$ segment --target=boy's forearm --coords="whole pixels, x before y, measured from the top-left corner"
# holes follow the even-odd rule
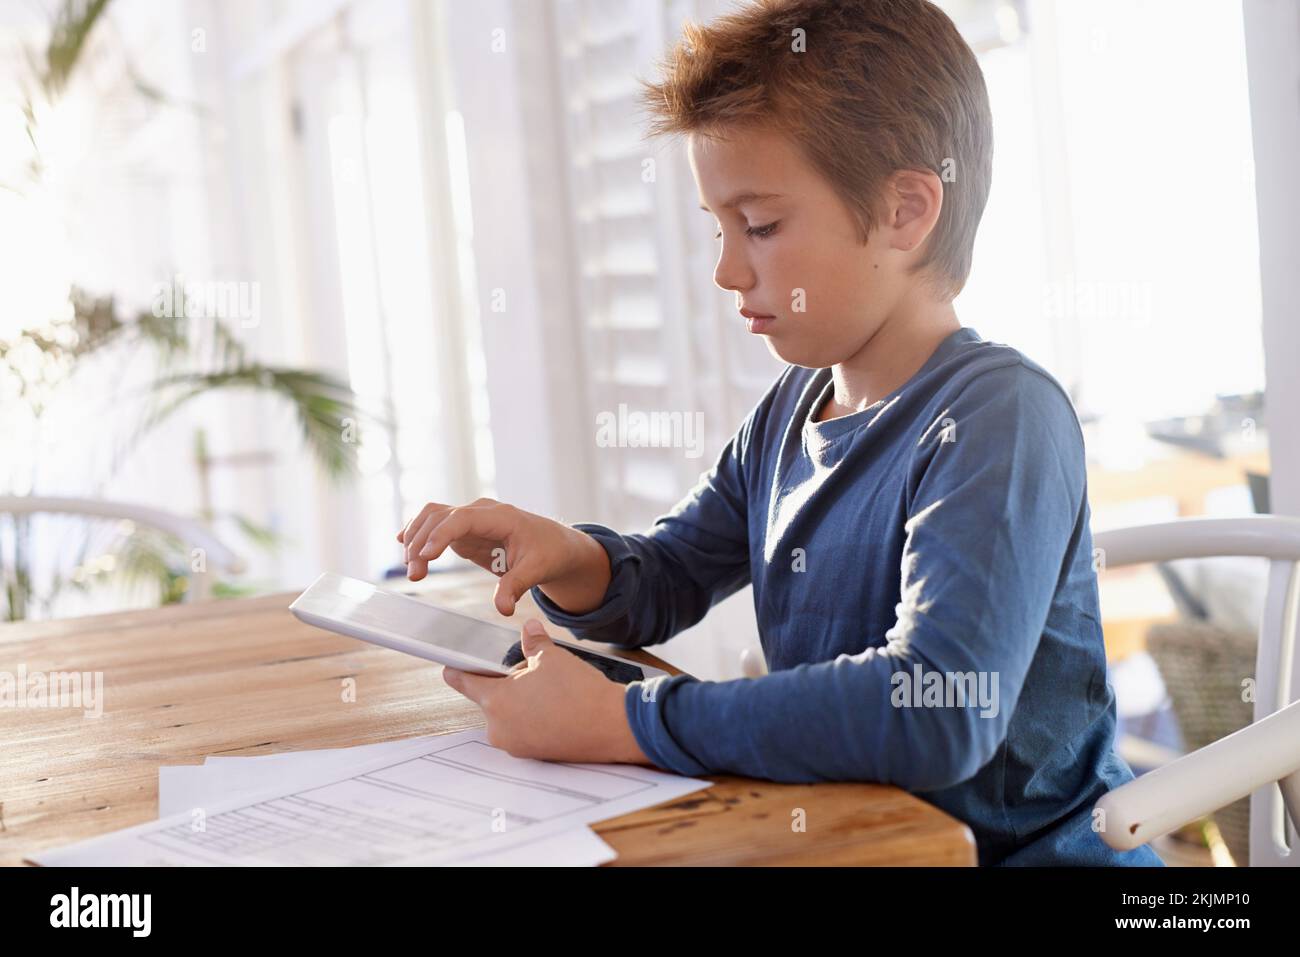
[[[692,529],[691,523],[677,523],[674,516],[661,518],[648,534],[624,535],[594,523],[575,526],[605,554],[597,556],[599,572],[588,573],[587,583],[594,583],[588,595],[568,598],[574,605],[567,607],[556,582],[533,588],[534,599],[552,622],[571,631],[577,638],[633,648],[664,642],[701,619],[719,595],[729,595],[748,582],[748,551],[731,553],[711,553],[708,563],[698,562],[705,540],[700,534],[681,534]],[[597,596],[594,587],[605,589]]]
[[[895,671],[911,672],[890,656],[867,653],[779,671],[761,677],[706,682],[683,676],[650,680],[640,696],[627,701],[633,735],[655,766],[690,777],[724,773],[788,783],[835,781],[872,781],[893,784],[911,791],[940,790],[968,778],[986,763],[1006,733],[1010,710],[983,718],[979,700],[966,706],[906,707],[894,704]],[[1018,677],[1008,670],[1008,683],[1018,685]]]

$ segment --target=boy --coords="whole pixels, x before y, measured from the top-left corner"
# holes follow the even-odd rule
[[[972,827],[981,864],[1162,864],[1149,848],[1116,853],[1096,833],[1092,810],[1100,796],[1133,776],[1114,751],[1115,703],[1107,679],[1091,543],[1082,434],[1068,397],[1046,372],[1018,352],[960,326],[951,302],[966,280],[991,177],[991,118],[979,64],[947,16],[923,0],[766,0],[687,32],[646,94],[655,134],[685,134],[702,207],[718,221],[717,285],[733,291],[748,328],[788,365],[694,489],[643,536],[588,523],[568,527],[487,499],[458,509],[431,503],[400,533],[414,579],[448,546],[501,575],[496,604],[507,615],[528,588],[549,619],[583,638],[633,647],[659,643],[699,621],[714,603],[752,582],[760,639],[771,673],[758,678],[706,683],[683,675],[618,687],[574,656],[557,654],[535,621],[524,631],[525,664],[503,679],[445,671],[448,683],[483,706],[492,742],[520,755],[558,760],[643,762],[688,775],[730,773],[790,782],[854,780],[892,783],[918,794]]]

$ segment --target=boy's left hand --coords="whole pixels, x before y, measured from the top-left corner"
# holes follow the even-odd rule
[[[567,650],[553,643],[538,620],[526,622],[520,643],[526,660],[517,664],[512,672],[500,677],[479,675],[445,666],[442,677],[447,684],[479,705],[486,717],[488,743],[516,757],[575,762],[652,764],[636,742],[626,716],[624,698],[627,689]]]

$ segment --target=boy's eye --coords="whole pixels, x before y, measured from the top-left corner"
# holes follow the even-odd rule
[[[766,238],[774,232],[780,221],[771,222],[773,223],[758,227],[746,227],[746,235],[761,239]],[[714,236],[715,240],[722,238],[722,232],[720,227]]]

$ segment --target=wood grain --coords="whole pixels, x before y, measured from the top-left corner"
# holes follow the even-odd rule
[[[95,719],[71,708],[0,708],[0,864],[19,865],[27,854],[156,819],[160,765],[201,763],[206,755],[249,755],[366,744],[483,727],[477,706],[441,682],[441,666],[304,625],[286,611],[296,592],[249,599],[211,602],[82,618],[0,626],[0,670],[103,672],[103,715]],[[975,864],[975,846],[968,827],[898,788],[867,784],[788,785],[718,775],[714,787],[681,800],[592,826],[619,854],[619,865]],[[500,617],[490,605],[493,580],[483,572],[432,575],[417,590],[483,619],[517,626],[538,611],[527,597],[513,620]],[[674,673],[677,669],[643,652],[623,653]],[[354,702],[344,701],[344,678],[355,681]],[[550,625],[551,633],[573,637]]]

